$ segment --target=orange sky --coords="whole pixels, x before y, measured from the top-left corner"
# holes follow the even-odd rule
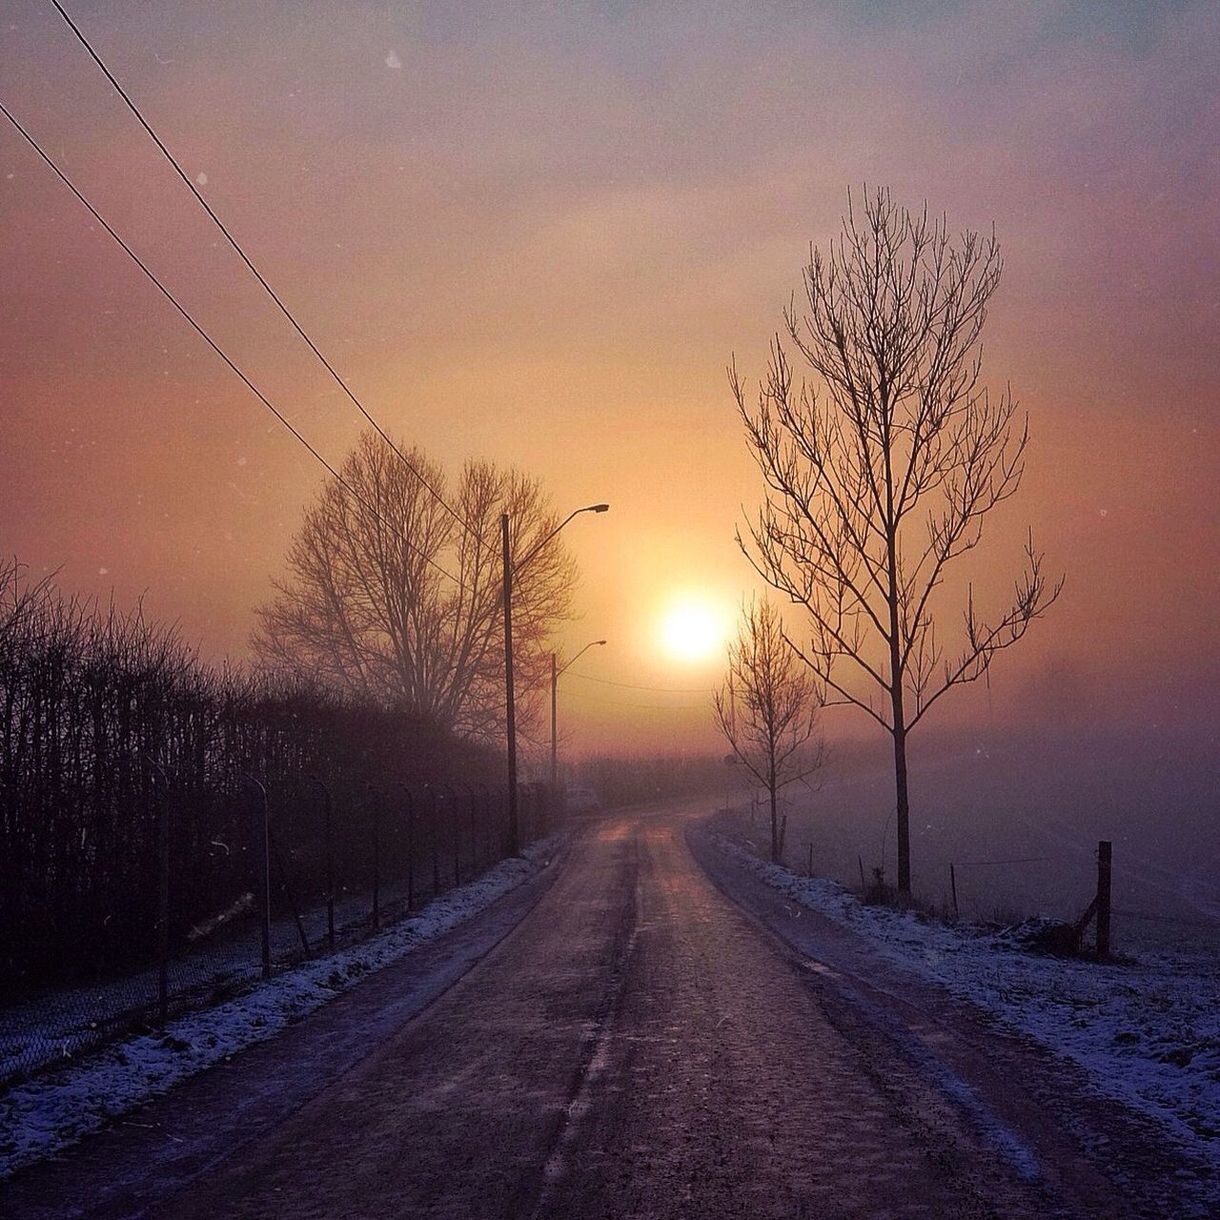
[[[1027,646],[996,666],[988,714],[1027,715],[1055,701],[1065,715],[1184,720],[1216,691],[1218,297],[1218,10],[1213,4],[990,4],[898,5],[629,5],[504,6],[79,0],[72,10],[224,216],[382,423],[455,468],[467,454],[488,455],[544,476],[561,510],[605,498],[614,511],[573,522],[568,535],[585,573],[567,648],[608,636],[564,681],[564,717],[575,750],[714,747],[704,700],[588,681],[693,689],[711,685],[716,664],[678,665],[657,647],[657,617],[672,594],[689,589],[731,606],[751,582],[732,530],[760,490],[735,420],[723,369],[732,352],[755,375],[809,246],[834,230],[849,183],[881,183],[967,227],[998,226],[1007,266],[987,331],[988,380],[1010,383],[1032,418],[1031,468],[1020,499],[1003,508],[977,576],[984,591],[1004,588],[1027,522],[1069,583],[1061,603]],[[167,307],[9,130],[0,131],[0,363],[4,427],[0,458],[0,547],[39,569],[61,566],[66,587],[138,597],[213,655],[243,655],[252,617],[321,473]],[[0,95],[247,369],[329,457],[341,458],[361,422],[248,279],[47,5],[5,12]],[[946,716],[975,715],[987,699],[978,691]]]

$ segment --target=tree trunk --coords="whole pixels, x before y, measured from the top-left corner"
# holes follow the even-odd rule
[[[902,701],[900,692],[894,701],[895,721],[893,733],[895,764],[896,796],[896,815],[898,874],[897,881],[899,893],[909,897],[911,889],[910,865],[908,784],[906,750],[906,728],[902,718]]]
[[[777,788],[775,772],[773,766],[769,772],[769,785],[771,840],[771,859],[773,863],[780,863],[779,833],[777,811]]]
[[[887,434],[885,449],[886,524],[887,557],[890,669],[889,673],[895,765],[898,893],[908,898],[910,894],[909,817],[906,753],[906,731],[903,692],[904,669],[902,636],[900,630],[899,566],[895,516],[890,441]]]

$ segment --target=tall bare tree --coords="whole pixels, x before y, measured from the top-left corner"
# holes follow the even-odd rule
[[[558,523],[540,483],[514,470],[502,470],[487,461],[468,461],[451,495],[443,470],[417,448],[406,453],[418,477],[373,433],[364,434],[340,469],[341,481],[332,479],[306,514],[288,553],[288,577],[276,585],[276,596],[258,611],[260,623],[252,644],[268,667],[306,676],[334,690],[404,710],[463,736],[490,741],[503,731],[503,643],[500,613],[501,584],[499,514],[509,512],[514,554],[528,554]],[[529,722],[545,682],[549,657],[545,645],[548,634],[570,614],[576,567],[557,536],[544,544],[514,580],[514,668],[522,694],[518,716]],[[431,494],[424,480],[448,499],[461,523]]]
[[[730,644],[728,673],[724,682],[714,693],[714,709],[717,722],[738,760],[768,790],[770,807],[771,859],[781,861],[782,843],[778,817],[778,795],[781,789],[816,772],[824,762],[824,746],[818,734],[818,713],[822,703],[820,686],[786,640],[778,611],[769,600],[747,602],[737,638]]]
[[[950,688],[983,677],[997,653],[1014,645],[1058,597],[1063,580],[1048,580],[1031,536],[1010,603],[991,620],[978,617],[971,587],[964,593],[962,645],[947,654],[936,632],[935,595],[953,562],[979,545],[987,513],[1016,493],[1023,476],[1028,429],[1008,388],[993,397],[981,384],[981,332],[1003,268],[997,238],[969,232],[951,238],[945,222],[894,204],[888,189],[866,190],[860,208],[850,198],[840,233],[825,250],[813,249],[803,277],[806,308],[787,307],[784,334],[774,338],[768,371],[752,403],[733,364],[728,375],[750,447],[766,483],[766,502],[739,543],[764,579],[807,610],[812,630],[798,649],[832,700],[859,707],[892,735],[895,767],[899,891],[911,891],[907,743],[909,732]],[[793,375],[794,359],[814,375],[813,383]]]

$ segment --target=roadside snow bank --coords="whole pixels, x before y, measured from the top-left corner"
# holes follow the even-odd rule
[[[190,1013],[170,1022],[163,1033],[138,1035],[113,1044],[73,1066],[13,1087],[0,1098],[0,1180],[32,1162],[42,1159],[246,1047],[265,1040],[347,990],[363,979],[466,921],[537,873],[557,848],[558,836],[529,845],[520,858],[508,859],[465,886],[449,891],[418,912],[362,943],[299,965],[214,1008]]]
[[[1220,981],[1204,952],[1195,957],[1185,952],[1146,954],[1138,962],[1106,964],[1033,955],[1016,948],[1012,937],[973,925],[948,926],[922,920],[914,914],[865,905],[834,881],[799,876],[759,858],[723,836],[712,834],[716,847],[788,897],[869,939],[883,956],[937,983],[1082,1066],[1098,1090],[1148,1114],[1220,1170]]]

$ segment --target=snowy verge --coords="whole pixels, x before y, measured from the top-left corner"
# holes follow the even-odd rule
[[[506,860],[466,885],[445,893],[422,909],[363,942],[292,968],[213,1008],[192,1012],[170,1022],[162,1033],[137,1035],[113,1044],[75,1065],[18,1085],[0,1097],[0,1181],[26,1165],[41,1160],[246,1047],[268,1039],[374,973],[465,922],[538,873],[558,847],[559,835],[525,847],[521,857]]]
[[[1170,1134],[1220,1172],[1220,982],[1204,954],[1172,953],[1146,954],[1140,961],[1106,964],[1036,955],[1019,949],[1005,933],[974,925],[949,926],[925,920],[913,913],[867,905],[834,881],[800,876],[757,857],[721,834],[707,833],[718,850],[796,902],[865,937],[883,957],[938,984],[998,1018],[1000,1022],[1080,1064],[1100,1093],[1117,1099],[1160,1122]]]

